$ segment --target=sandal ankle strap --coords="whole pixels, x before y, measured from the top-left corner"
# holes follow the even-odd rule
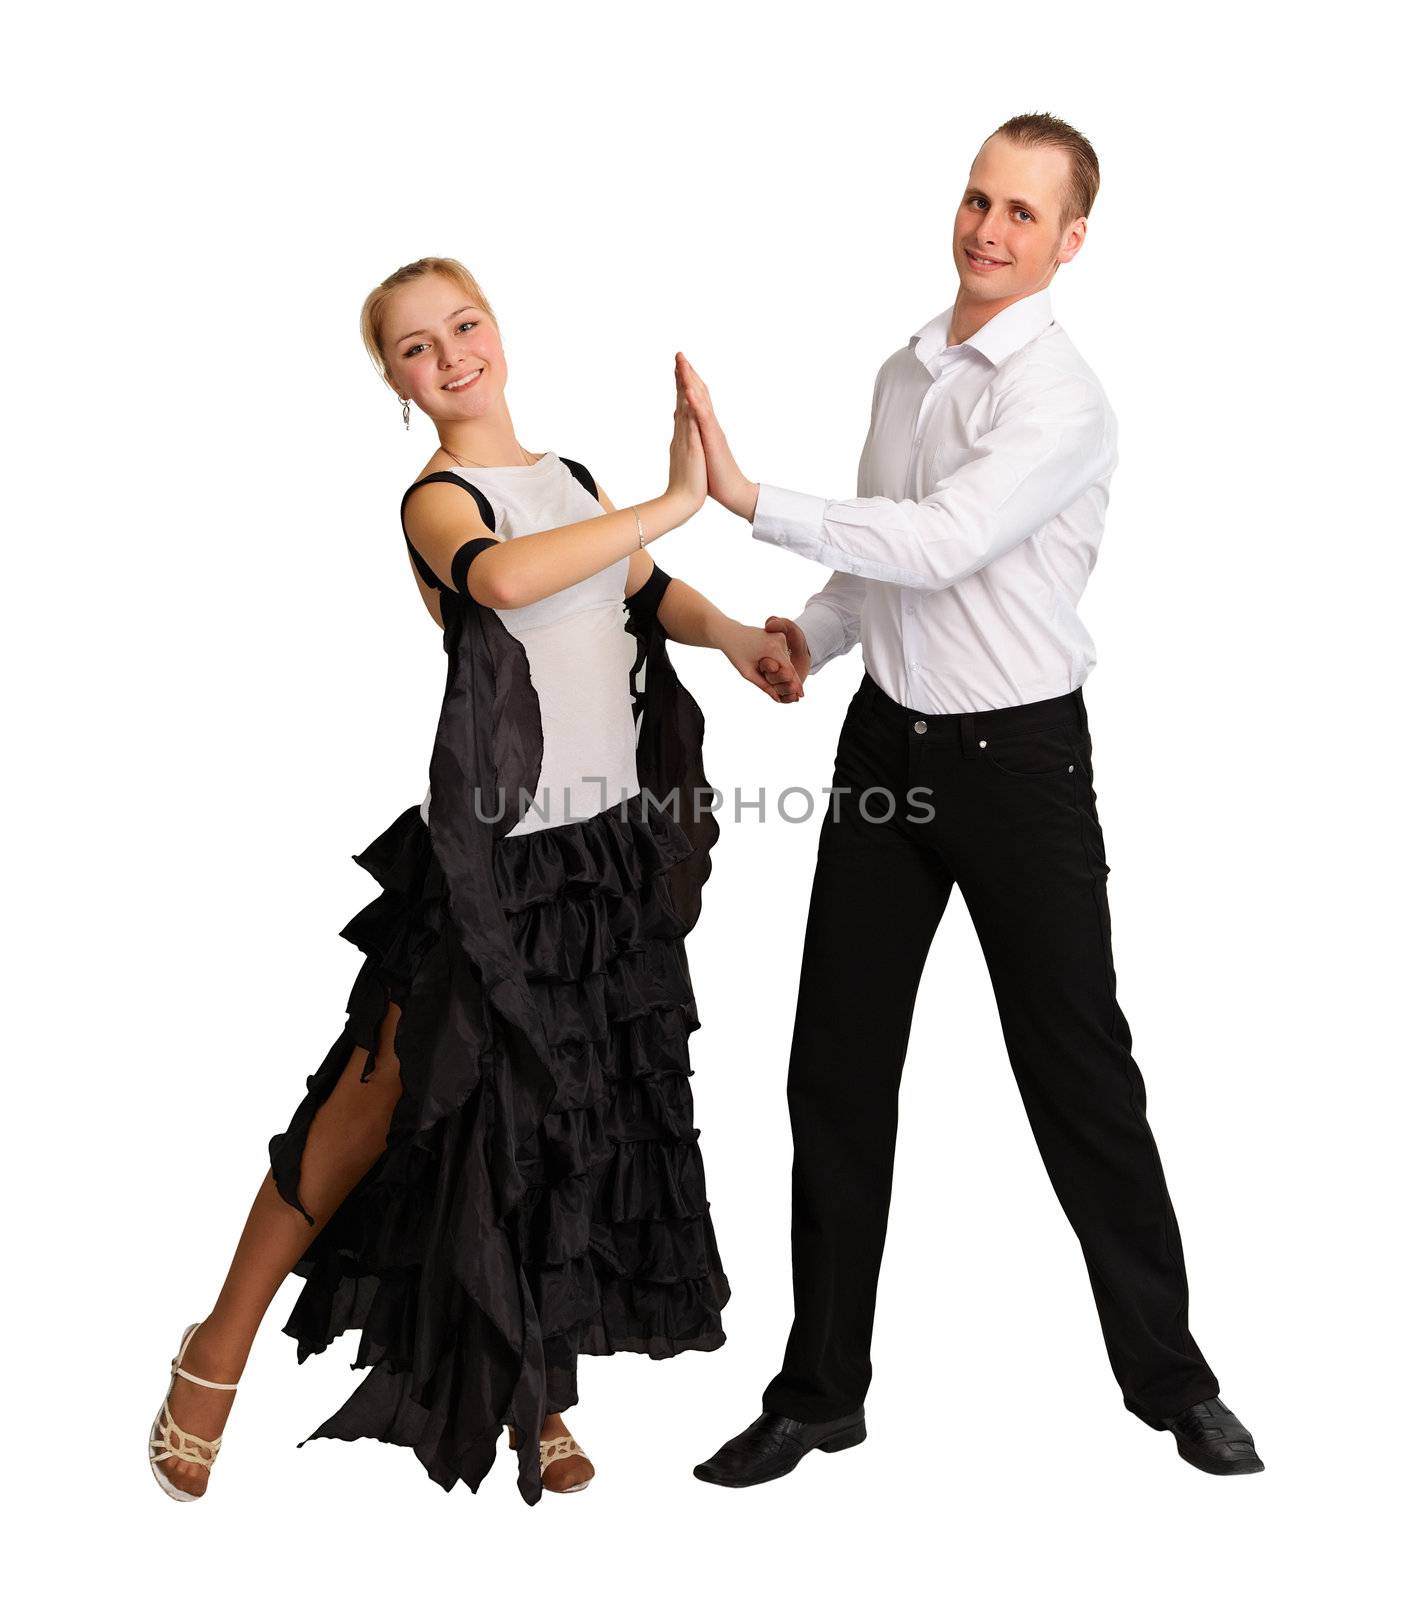
[[[186,1335],[176,1356],[171,1360],[171,1369],[173,1376],[179,1376],[190,1382],[210,1389],[232,1391],[238,1388],[238,1383],[218,1382],[201,1377],[186,1370],[181,1364],[189,1343],[200,1324],[194,1324]]]
[[[172,1373],[190,1382],[210,1389],[232,1391],[238,1388],[238,1383],[218,1382],[197,1376],[172,1361]]]

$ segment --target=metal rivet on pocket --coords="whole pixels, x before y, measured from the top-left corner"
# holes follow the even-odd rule
[[[1073,773],[1075,769],[1072,763],[1068,768],[1068,773]]]
[[[979,748],[987,748],[987,740],[979,740]]]

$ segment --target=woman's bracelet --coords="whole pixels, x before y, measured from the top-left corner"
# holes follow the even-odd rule
[[[646,541],[640,515],[636,506],[631,509],[633,509],[638,531],[639,549],[645,545]]]

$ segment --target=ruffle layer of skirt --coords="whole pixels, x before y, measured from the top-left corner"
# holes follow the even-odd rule
[[[690,1090],[689,1035],[699,1026],[683,941],[665,874],[692,846],[675,820],[633,798],[591,818],[499,841],[495,881],[550,1049],[555,1094],[542,1118],[524,1116],[509,1045],[451,931],[443,877],[418,807],[410,807],[357,857],[382,889],[341,931],[366,956],[348,999],[347,1023],[285,1131],[270,1142],[273,1173],[283,1197],[296,1206],[301,1154],[314,1113],[336,1085],[357,1043],[372,1052],[387,1001],[404,1009],[394,1041],[403,1088],[384,1154],[310,1244],[296,1271],[307,1280],[286,1326],[304,1360],[351,1327],[363,1330],[355,1365],[371,1370],[343,1407],[309,1437],[376,1438],[411,1446],[437,1483],[478,1485],[492,1464],[503,1425],[516,1426],[521,1494],[539,1499],[538,1440],[542,1416],[574,1403],[574,1358],[629,1350],[659,1358],[723,1343],[720,1313],[729,1295],[711,1223]]]

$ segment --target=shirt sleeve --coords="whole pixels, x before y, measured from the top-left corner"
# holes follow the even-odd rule
[[[829,661],[851,650],[860,638],[861,613],[865,594],[865,580],[844,571],[834,571],[822,590],[810,597],[803,611],[795,620],[802,629],[811,654],[810,673],[816,673]]]
[[[930,494],[919,500],[898,500],[872,495],[837,501],[761,483],[752,524],[752,535],[843,573],[918,589],[949,588],[1015,547],[1068,507],[1115,464],[1114,416],[1098,390],[1072,377],[1044,385],[1023,381],[1002,396],[991,427],[976,441],[970,459],[936,483]]]

